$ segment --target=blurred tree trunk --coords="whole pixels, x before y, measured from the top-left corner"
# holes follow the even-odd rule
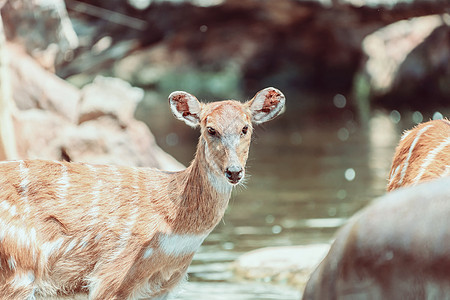
[[[18,158],[14,126],[13,127],[12,113],[14,109],[14,103],[12,99],[10,78],[9,69],[9,59],[6,47],[6,40],[4,32],[2,19],[0,14],[0,160],[8,160]],[[0,1],[0,10],[3,5]]]

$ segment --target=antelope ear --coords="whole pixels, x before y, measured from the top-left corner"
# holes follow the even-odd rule
[[[249,107],[252,115],[252,119],[253,123],[258,124],[266,122],[272,120],[284,111],[285,97],[282,92],[275,88],[271,87],[262,90],[257,93],[247,104]]]
[[[172,112],[176,118],[183,121],[188,125],[192,127],[196,127],[200,121],[200,114],[202,106],[195,96],[183,91],[175,91],[169,95],[169,102]]]

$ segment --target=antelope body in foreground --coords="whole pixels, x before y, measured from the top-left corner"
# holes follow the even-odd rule
[[[258,92],[251,101],[244,103],[230,100],[203,104],[190,94],[183,92],[174,92],[169,97],[170,108],[177,118],[194,127],[199,125],[201,133],[195,158],[186,170],[178,172],[168,172],[147,168],[136,168],[34,160],[0,163],[0,299],[33,299],[38,295],[58,295],[79,292],[87,293],[90,299],[166,299],[170,293],[183,279],[194,254],[205,238],[221,219],[228,204],[232,187],[242,180],[252,134],[252,123],[257,124],[273,119],[282,111],[285,99],[281,92],[273,88],[268,88]]]
[[[322,299],[419,299],[450,299],[450,276],[448,272],[450,266],[450,178],[450,122],[446,120],[436,120],[420,124],[403,135],[394,155],[387,190],[392,192],[376,201],[350,219],[346,225],[337,232],[336,238],[328,254],[310,277],[303,296],[303,300]]]
[[[328,254],[310,277],[303,296],[303,300],[344,299],[349,300],[372,299],[399,300],[450,299],[450,176],[399,189],[389,193],[355,215],[338,232]]]
[[[405,132],[396,150],[391,168],[387,190],[390,191],[403,186],[415,185],[423,181],[427,181],[435,178],[444,177],[450,175],[450,121],[446,120],[435,120],[420,124],[411,130]]]

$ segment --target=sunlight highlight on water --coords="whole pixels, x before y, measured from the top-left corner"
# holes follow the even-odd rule
[[[419,124],[419,123],[423,122],[423,116],[421,112],[417,111],[414,111],[412,115],[412,119],[415,124]]]
[[[444,118],[442,114],[443,113],[441,113],[437,111],[437,112],[434,113],[432,119],[435,120],[439,120]]]
[[[356,175],[356,173],[354,169],[352,168],[348,168],[345,172],[345,179],[348,181],[353,181],[355,179]]]

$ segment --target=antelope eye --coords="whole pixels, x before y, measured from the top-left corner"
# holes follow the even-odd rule
[[[207,127],[207,131],[209,135],[214,136],[215,136],[217,132],[216,131],[215,129],[211,127]]]
[[[245,135],[246,135],[248,130],[248,126],[244,126],[242,129],[242,134]]]

